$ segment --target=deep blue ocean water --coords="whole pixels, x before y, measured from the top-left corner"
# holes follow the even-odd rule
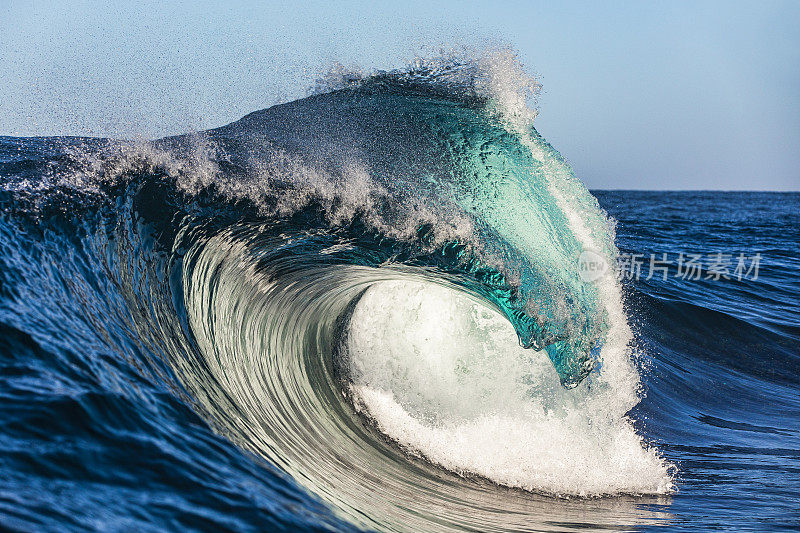
[[[301,170],[302,182],[273,178],[298,170],[285,154],[301,153],[304,164],[319,155],[303,143],[326,147],[326,133],[342,125],[319,119],[307,108],[284,107],[270,115],[249,117],[260,129],[211,131],[212,154],[182,138],[146,148],[92,139],[0,137],[0,525],[19,531],[142,530],[264,531],[381,529],[394,530],[792,530],[800,523],[800,193],[592,191],[614,224],[622,297],[633,338],[628,346],[642,380],[625,418],[618,421],[589,400],[615,375],[605,350],[615,329],[613,312],[597,312],[605,293],[567,273],[551,273],[557,262],[525,254],[505,210],[511,197],[502,180],[491,195],[474,184],[517,173],[514,160],[549,175],[554,167],[528,161],[514,140],[475,121],[472,133],[455,138],[446,119],[461,100],[423,104],[436,95],[377,90],[366,104],[356,92],[341,102],[313,101],[318,106],[347,105],[379,124],[388,97],[399,116],[428,121],[414,135],[414,144],[431,139],[457,162],[440,176],[445,154],[421,163],[382,143],[361,142],[356,152],[369,152],[366,174],[412,168],[428,176],[421,183],[404,182],[382,198],[364,190],[366,177],[330,162]],[[417,397],[437,399],[437,412],[399,436],[375,407],[354,385],[367,374],[352,374],[342,339],[364,330],[357,308],[381,300],[367,289],[377,283],[410,283],[410,279],[476,295],[513,321],[517,333],[554,348],[543,357],[555,386],[526,380],[547,410],[535,427],[547,429],[522,451],[544,459],[515,473],[514,432],[497,433],[488,443],[466,429],[457,451],[447,447],[446,429],[470,417],[431,383],[401,403],[412,415]],[[551,238],[573,260],[563,202],[525,214],[524,225],[547,219]],[[444,179],[479,164],[483,170],[448,211],[435,194]],[[462,214],[478,224],[476,245],[436,223]],[[404,339],[411,322],[387,332],[371,322],[368,339]],[[566,316],[555,303],[534,313],[522,300],[555,298],[568,295]],[[408,222],[396,208],[416,202],[410,233],[393,230]],[[537,206],[549,205],[548,187],[522,193]],[[268,144],[271,160],[252,163],[255,142]],[[392,366],[392,384],[408,388],[418,383]],[[643,449],[623,443],[629,425],[643,438]],[[253,167],[271,171],[268,188],[250,177]],[[349,178],[329,183],[318,177],[323,171]],[[566,423],[575,409],[600,409]],[[656,483],[666,464],[670,482]],[[286,196],[306,201],[283,205]],[[606,438],[604,423],[618,432]]]
[[[690,529],[774,530],[798,528],[800,412],[798,408],[800,376],[798,312],[800,220],[800,193],[597,191],[601,204],[619,221],[617,246],[626,253],[656,254],[660,259],[665,252],[674,263],[665,282],[660,271],[650,281],[639,279],[628,284],[630,308],[638,338],[653,363],[643,378],[648,393],[633,415],[646,420],[644,432],[663,444],[660,448],[680,466],[679,490],[670,503],[668,525]],[[705,264],[718,253],[749,256],[762,255],[757,279],[684,280],[676,276],[679,253],[703,254]]]

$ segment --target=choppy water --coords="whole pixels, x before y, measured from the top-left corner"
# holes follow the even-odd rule
[[[0,368],[0,518],[5,526],[24,530],[123,529],[516,530],[696,528],[772,529],[797,527],[800,484],[800,262],[800,194],[596,192],[590,195],[555,149],[536,132],[525,96],[536,87],[507,53],[467,62],[427,62],[403,72],[344,78],[317,95],[249,115],[224,128],[150,143],[68,138],[0,138]],[[609,267],[606,275],[587,277],[579,267],[586,252]],[[650,276],[650,256],[666,261]],[[740,256],[750,270],[736,271]]]

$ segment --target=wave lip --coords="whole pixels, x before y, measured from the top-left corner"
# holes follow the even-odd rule
[[[576,267],[581,252],[589,245],[609,260],[615,254],[607,220],[559,154],[532,129],[533,112],[526,106],[526,95],[536,86],[507,52],[499,52],[469,61],[442,60],[417,63],[411,70],[378,73],[356,80],[347,77],[346,87],[256,112],[207,134],[226,156],[226,172],[236,169],[235,193],[250,192],[243,182],[272,198],[265,203],[281,212],[291,212],[310,201],[322,201],[331,221],[346,220],[359,215],[377,231],[421,247],[451,243],[456,250],[440,249],[440,255],[451,253],[457,257],[436,260],[428,266],[450,270],[478,282],[478,289],[496,304],[512,322],[523,346],[546,350],[566,387],[578,385],[592,370],[607,329],[605,313],[594,284],[582,280]]]

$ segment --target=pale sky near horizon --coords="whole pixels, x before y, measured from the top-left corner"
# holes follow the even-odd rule
[[[578,176],[591,188],[767,190],[800,190],[800,1],[730,2],[615,2],[602,8],[595,2],[468,2],[396,2],[373,8],[365,2],[312,2],[298,8],[289,2],[230,1],[226,2],[24,2],[0,0],[0,135],[82,135],[155,137],[224,125],[252,111],[304,96],[309,86],[334,61],[369,69],[397,68],[416,55],[434,55],[441,47],[507,45],[516,50],[527,70],[535,74],[543,85],[536,127],[572,164]]]

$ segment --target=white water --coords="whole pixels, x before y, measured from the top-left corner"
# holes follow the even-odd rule
[[[635,373],[620,372],[618,368],[631,365],[612,364],[612,372],[592,376],[571,391],[563,388],[546,354],[521,348],[511,324],[499,314],[463,293],[434,284],[414,281],[388,281],[373,285],[360,301],[352,316],[347,343],[348,360],[356,405],[376,422],[379,429],[407,450],[459,474],[477,474],[504,485],[561,495],[662,494],[674,490],[670,466],[655,450],[646,446],[625,416],[635,394],[619,394],[637,384]]]

